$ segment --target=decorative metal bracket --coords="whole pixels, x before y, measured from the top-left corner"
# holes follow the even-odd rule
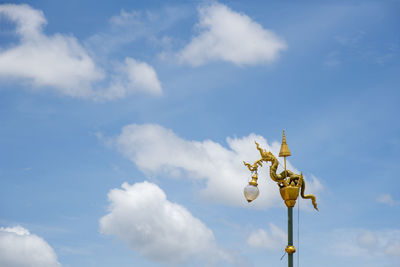
[[[281,148],[279,155],[280,157],[284,156],[285,165],[285,169],[281,173],[277,173],[279,162],[275,156],[271,152],[261,148],[259,144],[255,142],[258,151],[260,152],[261,158],[256,161],[252,164],[245,162],[244,163],[253,174],[252,179],[248,185],[257,186],[258,174],[257,175],[258,168],[263,166],[262,162],[271,162],[270,171],[270,178],[277,183],[280,189],[280,193],[283,200],[284,200],[287,207],[294,207],[300,191],[301,198],[306,199],[311,199],[313,205],[316,210],[318,210],[315,196],[311,194],[305,195],[305,181],[302,174],[296,174],[291,171],[286,169],[286,157],[291,155],[290,151],[286,142],[285,132],[283,130],[283,138]]]

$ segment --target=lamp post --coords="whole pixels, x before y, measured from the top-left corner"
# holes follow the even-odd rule
[[[286,142],[285,132],[283,130],[283,137],[279,157],[284,157],[284,171],[278,174],[277,170],[279,163],[277,159],[272,153],[261,148],[257,142],[255,143],[262,157],[252,164],[244,162],[244,163],[252,173],[252,178],[248,185],[244,188],[244,194],[248,202],[255,200],[259,194],[257,179],[258,181],[258,176],[257,172],[259,167],[261,167],[263,162],[271,162],[270,171],[270,178],[278,184],[281,196],[285,203],[288,209],[288,243],[285,249],[288,255],[288,266],[293,267],[293,255],[296,250],[293,244],[293,208],[295,205],[300,191],[301,197],[305,199],[311,199],[314,207],[318,212],[318,210],[315,196],[310,194],[308,195],[304,195],[305,187],[305,182],[302,174],[296,174],[291,171],[286,169],[286,157],[291,156],[290,151]]]

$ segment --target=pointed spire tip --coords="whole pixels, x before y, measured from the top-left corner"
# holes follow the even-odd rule
[[[281,147],[279,155],[279,157],[282,157],[291,156],[291,153],[286,142],[285,132],[283,129],[283,134]]]

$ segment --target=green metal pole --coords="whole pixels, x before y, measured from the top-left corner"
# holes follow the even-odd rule
[[[288,246],[293,246],[293,209],[292,207],[288,207]],[[293,267],[293,253],[288,253],[288,267]]]

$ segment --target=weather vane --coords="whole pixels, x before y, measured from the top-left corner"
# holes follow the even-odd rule
[[[284,171],[278,174],[277,170],[279,163],[277,159],[272,153],[261,148],[257,142],[255,142],[262,158],[256,161],[252,165],[245,162],[244,163],[252,173],[252,178],[248,185],[244,188],[244,194],[248,202],[255,200],[259,194],[257,179],[258,181],[258,168],[261,167],[263,162],[271,162],[270,171],[270,178],[278,184],[281,196],[288,208],[288,244],[285,250],[288,255],[288,266],[293,267],[293,254],[296,250],[293,244],[293,208],[295,205],[300,191],[301,197],[305,199],[311,199],[314,207],[318,212],[318,210],[315,196],[311,194],[307,195],[304,195],[305,187],[305,181],[302,173],[298,174],[286,169],[286,157],[291,156],[290,151],[286,142],[285,132],[283,130],[283,137],[279,157],[284,157]]]

